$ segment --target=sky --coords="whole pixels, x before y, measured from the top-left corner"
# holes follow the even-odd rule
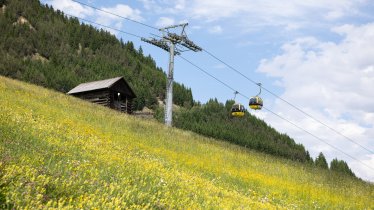
[[[298,143],[302,143],[314,159],[322,151],[329,163],[334,157],[345,161],[358,177],[374,182],[374,1],[370,0],[233,0],[123,0],[78,0],[84,3],[157,28],[189,22],[185,30],[190,40],[239,71],[245,78],[204,52],[182,52],[182,56],[245,96],[236,96],[236,102],[248,105],[248,98],[259,93],[259,87],[254,83],[261,83],[263,87],[322,122],[317,122],[263,89],[261,96],[264,100],[264,107],[299,126],[308,132],[303,131],[267,110],[249,111],[282,133],[286,133]],[[203,103],[215,97],[221,102],[234,98],[233,90],[218,82],[179,57],[175,57],[174,80],[192,89],[194,99]],[[41,0],[42,3],[51,5],[65,13],[89,20],[147,38],[161,36],[160,31],[91,8],[69,0]],[[136,48],[142,47],[144,54],[152,56],[159,67],[167,71],[169,59],[168,53],[135,37],[110,29],[106,29],[119,38],[133,42]],[[181,33],[176,29],[171,32]]]

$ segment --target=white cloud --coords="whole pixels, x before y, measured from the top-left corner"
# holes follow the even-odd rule
[[[374,154],[370,154],[372,155],[366,155],[360,158],[361,159],[360,162],[356,161],[352,161],[350,165],[351,169],[357,173],[356,175],[360,177],[364,177],[369,178],[371,177],[371,182],[373,182],[373,173],[372,169],[368,168],[369,167],[367,166],[372,167],[374,166]],[[366,165],[363,165],[364,164]]]
[[[367,4],[368,0],[336,0],[326,1],[322,0],[308,1],[292,0],[284,1],[262,0],[203,0],[192,0],[187,2],[186,0],[137,0],[143,3],[144,8],[154,13],[166,15],[177,15],[184,18],[194,19],[208,24],[214,22],[230,20],[230,24],[245,31],[257,30],[259,28],[268,26],[283,28],[290,31],[308,27],[309,29],[312,25],[320,27],[322,25],[331,25],[334,21],[338,21],[346,17],[358,16],[363,15],[358,11],[363,5]]]
[[[81,4],[74,2],[71,0],[51,0],[44,2],[49,5],[52,5],[54,9],[58,9],[59,10],[64,11],[64,13],[76,16],[82,18],[89,16],[94,14],[94,10],[88,7],[82,6]]]
[[[150,10],[156,5],[157,5],[155,1],[153,0],[139,0],[143,5],[145,9]]]
[[[176,0],[178,1],[174,1],[176,2],[175,7],[176,10],[182,10],[186,8],[186,1],[184,0]]]
[[[203,0],[205,1],[195,0],[190,5],[193,16],[210,19],[208,20],[213,20],[247,14],[246,17],[252,17],[256,19],[261,19],[267,22],[272,21],[279,22],[276,20],[285,19],[290,19],[299,18],[303,19],[308,18],[319,18],[325,16],[329,18],[339,18],[345,15],[350,14],[359,6],[366,2],[365,1],[359,0],[332,0],[327,2],[322,0],[308,1],[291,0],[287,1],[254,0],[233,0],[229,1],[223,0]]]
[[[312,37],[299,38],[283,45],[281,54],[276,56],[269,60],[262,60],[258,71],[275,78],[279,81],[284,89],[284,93],[280,96],[346,136],[367,148],[373,151],[374,128],[374,48],[368,46],[374,46],[374,23],[359,26],[349,25],[334,28],[332,31],[341,35],[343,39],[337,43],[320,41]],[[350,155],[359,158],[364,158],[368,152],[327,128],[294,110],[277,99],[272,108],[276,113],[286,113],[285,117],[305,129]],[[356,166],[358,161],[353,160],[320,141],[300,132],[285,126],[284,122],[268,114],[266,121],[282,131],[286,131],[298,141],[304,144],[315,155],[322,150],[330,160],[335,157],[346,160],[350,166],[354,166],[355,172],[363,175],[365,179],[374,180],[374,171],[363,171],[365,167]]]
[[[156,23],[156,27],[159,27],[160,28],[168,26],[173,25],[175,24],[175,20],[171,18],[165,17],[160,17]]]
[[[119,4],[114,7],[102,8],[99,9],[112,13],[110,14],[98,11],[97,10],[95,15],[96,19],[95,22],[99,23],[100,24],[109,26],[114,27],[120,30],[123,26],[124,19],[120,17],[113,15],[112,14],[117,14],[123,17],[138,21],[142,21],[144,19],[141,17],[141,13],[139,10],[131,8],[130,6],[121,4]],[[117,32],[113,30],[108,30],[113,34],[117,34]],[[107,30],[109,29],[104,29]]]
[[[287,40],[294,39],[282,46],[282,53],[270,59],[262,61],[258,70],[273,78],[277,85],[285,90],[281,96],[350,138],[369,148],[373,146],[374,132],[374,87],[374,49],[373,24],[363,25],[359,27],[352,25],[345,25],[333,28],[334,36],[340,35],[342,40],[338,42],[321,41],[313,36],[326,38],[317,33],[327,29],[348,17],[364,17],[371,14],[360,14],[360,7],[367,4],[368,0],[336,0],[326,1],[322,0],[306,1],[293,0],[285,1],[257,0],[190,0],[136,0],[142,3],[145,9],[144,13],[155,19],[157,28],[175,24],[179,20],[192,20],[196,22],[189,28],[198,31],[207,30],[212,33],[224,33],[231,32],[241,35],[246,32],[260,30],[263,36],[271,30],[278,40],[265,38],[258,43],[255,39],[249,43],[247,35],[244,40],[235,39],[239,46],[254,45],[262,46],[265,42],[274,43],[281,43],[279,36],[285,36]],[[373,165],[373,157],[365,156],[362,150],[345,139],[289,107],[279,100],[265,99],[266,106],[282,116],[289,119],[321,138],[336,146],[340,149]],[[313,156],[322,151],[329,160],[336,157],[347,160],[351,168],[367,179],[374,180],[374,173],[366,169],[320,141],[269,113],[265,112],[255,112],[255,115],[265,120],[278,130],[291,136],[297,141],[304,144]],[[99,23],[117,28],[122,28],[126,20],[110,15],[96,11],[69,0],[47,0],[48,4],[67,13],[84,18],[89,17]],[[138,10],[122,3],[113,7],[103,9],[136,20],[142,21],[142,13]],[[291,38],[310,32],[315,35],[296,39]],[[309,29],[305,33],[302,29]],[[319,32],[313,30],[317,28]]]
[[[56,9],[62,10],[66,14],[74,15],[80,18],[94,18],[94,22],[104,25],[117,28],[117,29],[121,29],[125,20],[122,18],[111,14],[116,14],[121,16],[127,18],[138,21],[143,21],[140,10],[131,8],[130,6],[123,4],[118,4],[113,7],[101,7],[100,10],[106,11],[110,13],[106,13],[98,10],[95,10],[87,6],[82,5],[71,0],[49,0],[44,3],[51,5]],[[104,29],[109,31],[113,34],[118,34],[115,30],[104,28]]]
[[[214,34],[219,34],[223,32],[223,30],[221,26],[217,25],[215,26],[214,26],[210,28],[209,28],[208,32]]]
[[[141,14],[140,10],[131,8],[130,6],[122,4],[118,4],[114,7],[106,8],[101,8],[102,10],[111,12],[111,13],[120,15],[120,16],[134,20],[138,21],[142,21],[143,19],[140,14]],[[99,13],[100,15],[104,15],[114,19],[120,18],[109,14],[103,13]]]
[[[154,12],[152,13],[163,14],[176,14],[180,13],[184,10],[186,9],[186,0],[137,0],[142,3],[144,8],[147,10]]]
[[[344,16],[344,12],[336,10],[332,10],[334,11],[330,11],[326,14],[328,15],[325,15],[325,19],[330,20],[335,20],[343,17]]]

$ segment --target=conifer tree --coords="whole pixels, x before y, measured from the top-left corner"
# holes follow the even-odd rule
[[[318,157],[316,158],[315,163],[316,166],[319,167],[326,169],[328,169],[328,164],[325,157],[322,152],[320,152]]]
[[[339,160],[335,158],[331,162],[330,170],[333,171],[349,175],[350,176],[354,176],[355,178],[355,175],[349,167],[347,163],[345,161],[341,160]]]
[[[145,105],[149,108],[157,107],[157,98],[163,99],[165,94],[166,74],[159,68],[151,57],[143,56],[143,49],[136,50],[132,42],[120,40],[103,29],[99,30],[90,25],[81,23],[79,19],[66,17],[61,11],[54,11],[52,6],[42,6],[38,0],[0,0],[0,5],[7,4],[6,15],[0,15],[0,74],[6,76],[54,89],[59,91],[66,92],[80,83],[111,78],[120,76],[124,76],[126,80],[139,98],[135,100],[136,109],[141,110]],[[189,107],[193,102],[191,90],[175,82],[178,87],[177,105],[181,106],[185,105]],[[28,24],[13,24],[21,14],[34,29],[30,29]],[[36,53],[40,55],[40,60],[33,58]]]

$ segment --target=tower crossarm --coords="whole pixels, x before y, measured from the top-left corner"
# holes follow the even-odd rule
[[[165,41],[159,40],[152,38],[151,39],[141,38],[141,40],[148,43],[156,46],[168,52],[170,52],[170,48],[168,44]],[[177,51],[174,53],[178,55],[181,53]]]

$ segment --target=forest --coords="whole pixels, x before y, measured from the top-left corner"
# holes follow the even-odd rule
[[[75,18],[68,18],[64,13],[46,5],[41,5],[38,0],[0,0],[0,65],[0,75],[28,82],[59,91],[65,93],[80,83],[115,77],[123,76],[137,95],[134,104],[134,110],[140,110],[147,107],[156,111],[155,117],[163,123],[163,110],[158,104],[158,100],[163,101],[165,97],[166,75],[162,68],[158,67],[155,61],[150,55],[145,56],[141,47],[136,49],[133,43],[119,39],[108,32],[80,22]],[[231,118],[229,114],[233,101],[227,101],[224,105],[213,98],[204,105],[194,101],[191,89],[182,84],[174,83],[174,103],[181,108],[174,114],[173,119],[175,127],[195,132],[202,135],[230,142],[244,147],[280,157],[297,161],[350,175],[355,176],[344,161],[335,159],[331,162],[329,167],[322,153],[314,161],[303,145],[297,143],[286,134],[281,134],[261,120],[247,113],[245,117],[241,119]]]
[[[333,159],[329,165],[326,159],[322,152],[313,160],[308,152],[302,144],[298,144],[286,134],[280,133],[260,119],[252,115],[247,110],[244,117],[239,118],[231,116],[231,108],[235,101],[229,100],[224,104],[220,103],[217,99],[211,99],[205,104],[196,103],[195,106],[189,109],[181,109],[173,114],[173,125],[178,128],[195,132],[205,136],[229,142],[243,147],[279,157],[304,163],[308,165],[328,170],[335,173],[345,174],[349,176],[356,177],[346,162],[342,160]],[[159,108],[156,113],[156,118],[162,123],[164,119],[163,110]]]
[[[2,31],[0,35],[0,74],[9,77],[29,82],[60,91],[65,93],[80,83],[123,76],[138,96],[134,102],[136,110],[140,110],[145,106],[152,108],[158,104],[156,100],[164,100],[165,94],[166,74],[156,64],[151,56],[144,56],[141,48],[135,49],[133,43],[119,40],[113,35],[106,31],[97,29],[90,25],[82,24],[75,18],[68,18],[60,11],[55,12],[51,6],[43,6],[36,0],[23,1],[19,0],[7,1],[2,0],[0,4],[6,5],[5,14],[0,16],[0,27]],[[176,82],[174,86],[175,94],[174,102],[181,106],[193,106],[192,90]],[[28,21],[20,23],[22,19]]]

